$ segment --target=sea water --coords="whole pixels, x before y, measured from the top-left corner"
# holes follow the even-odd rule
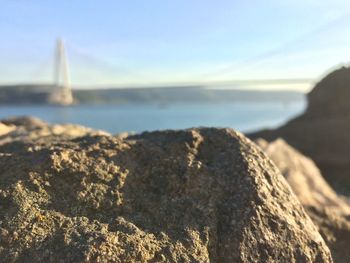
[[[243,132],[252,131],[264,128],[273,128],[282,124],[288,120],[304,111],[306,105],[305,100],[286,102],[266,102],[200,103],[193,104],[187,103],[177,103],[164,105],[152,104],[103,105],[75,105],[66,107],[42,105],[0,106],[0,119],[6,118],[12,116],[28,115],[40,118],[50,123],[69,123],[80,124],[92,128],[104,130],[112,133],[129,132],[137,132],[170,129],[180,129],[194,127],[228,127],[236,129]]]

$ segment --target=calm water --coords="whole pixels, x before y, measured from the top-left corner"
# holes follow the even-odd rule
[[[276,127],[304,110],[305,106],[305,101],[299,101],[286,104],[277,102],[261,103],[256,103],[250,102],[246,103],[222,104],[174,104],[163,106],[149,104],[145,105],[77,105],[69,107],[47,106],[0,106],[0,118],[19,115],[29,115],[38,117],[51,123],[74,123],[115,133],[126,131],[130,131],[139,132],[147,130],[170,129],[177,129],[202,126],[231,127],[243,131],[250,131],[266,127]]]

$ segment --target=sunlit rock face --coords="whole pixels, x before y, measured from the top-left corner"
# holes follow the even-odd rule
[[[54,135],[40,136],[27,136],[22,140],[9,140],[0,145],[0,262],[332,262],[329,249],[285,180],[275,166],[258,147],[241,134],[229,129],[202,128],[177,131],[155,132],[126,137],[86,133],[78,136],[63,132]]]
[[[335,262],[348,263],[350,256],[350,207],[348,201],[336,194],[323,178],[319,170],[311,159],[307,158],[290,146],[283,139],[278,139],[269,143],[261,138],[255,141],[272,160],[280,170],[287,180],[295,194],[301,202],[313,221],[315,223],[330,249]]]
[[[331,73],[318,83],[308,95],[308,106],[306,112],[279,128],[274,130],[264,130],[248,135],[248,137],[254,138],[263,138],[269,141],[275,140],[280,137],[307,156],[311,157],[319,168],[327,181],[339,192],[350,195],[350,112],[350,68],[342,68]]]

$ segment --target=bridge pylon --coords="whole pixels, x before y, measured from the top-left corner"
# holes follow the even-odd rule
[[[64,43],[61,39],[57,39],[55,52],[54,67],[54,89],[50,97],[50,102],[54,104],[65,105],[71,105],[74,101],[71,86],[70,75],[69,70],[69,66],[65,49]]]

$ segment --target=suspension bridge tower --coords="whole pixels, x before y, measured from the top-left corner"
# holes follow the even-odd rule
[[[50,102],[54,104],[65,105],[71,105],[74,101],[72,92],[70,79],[69,68],[67,57],[64,45],[64,42],[60,39],[58,39],[56,45],[55,51],[54,68],[54,90],[50,97]]]

